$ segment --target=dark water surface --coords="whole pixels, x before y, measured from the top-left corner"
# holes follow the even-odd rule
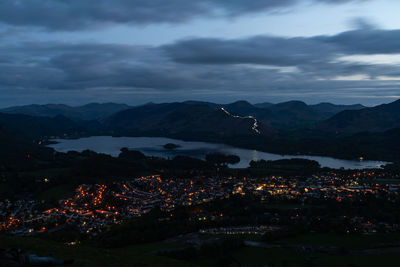
[[[319,156],[306,156],[298,155],[294,156],[288,155],[281,155],[233,147],[228,145],[202,142],[188,142],[174,139],[159,137],[122,137],[100,136],[93,136],[93,137],[74,139],[53,139],[58,143],[48,145],[60,152],[76,151],[80,152],[88,149],[100,153],[108,154],[114,156],[118,156],[121,148],[126,147],[132,150],[138,150],[148,156],[154,156],[167,158],[171,158],[178,155],[187,156],[204,159],[206,154],[220,152],[218,153],[233,154],[239,156],[241,159],[240,163],[234,165],[231,167],[242,168],[248,167],[250,161],[263,159],[266,160],[274,160],[296,158],[303,158],[318,161],[322,167],[353,169],[361,169],[376,168],[388,163],[381,161],[373,161],[345,160]],[[180,146],[173,150],[166,150],[163,146],[168,143],[173,143]]]

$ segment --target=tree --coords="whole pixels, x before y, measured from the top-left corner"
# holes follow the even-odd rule
[[[227,155],[219,153],[214,153],[210,154],[207,154],[206,157],[206,161],[216,166],[225,166],[229,164],[235,164],[240,162],[240,157],[239,157],[235,155]]]

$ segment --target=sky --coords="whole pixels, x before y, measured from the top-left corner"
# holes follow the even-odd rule
[[[137,105],[149,102],[164,102],[198,100],[226,103],[238,100],[246,100],[253,103],[298,100],[311,104],[322,102],[345,104],[359,103],[370,106],[394,101],[400,98],[400,22],[397,12],[400,8],[400,1],[393,0],[150,0],[4,0],[0,2],[0,107],[31,104],[63,103],[75,106],[93,102],[113,102]]]

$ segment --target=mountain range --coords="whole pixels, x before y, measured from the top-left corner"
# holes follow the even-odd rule
[[[34,116],[53,117],[61,115],[70,119],[75,120],[99,120],[107,117],[117,112],[130,108],[130,106],[124,104],[108,103],[101,104],[97,103],[92,103],[85,105],[76,107],[72,107],[67,105],[59,104],[35,105],[15,106],[7,108],[0,110],[0,112],[12,114],[22,114]]]
[[[0,112],[11,114],[21,114],[33,116],[48,117],[53,117],[60,116],[68,118],[74,121],[95,121],[104,122],[107,126],[130,129],[135,128],[139,128],[145,131],[153,131],[157,128],[164,129],[172,126],[180,130],[179,122],[186,125],[190,125],[190,129],[196,129],[196,123],[200,123],[204,126],[204,121],[211,123],[210,118],[218,125],[225,120],[228,120],[224,126],[232,125],[232,129],[226,128],[230,132],[243,132],[243,130],[234,125],[240,121],[247,121],[247,124],[251,125],[252,120],[238,118],[252,116],[259,122],[261,127],[268,132],[272,130],[282,130],[309,127],[317,122],[327,119],[340,112],[346,110],[357,110],[365,108],[361,105],[336,105],[328,103],[323,103],[316,105],[308,105],[300,101],[292,101],[275,104],[267,103],[257,104],[253,105],[246,101],[239,101],[229,104],[219,104],[207,102],[191,101],[187,101],[182,103],[147,104],[142,106],[132,107],[124,104],[106,103],[105,104],[93,103],[82,106],[75,107],[59,104],[16,106],[0,110]],[[222,108],[232,115],[236,116],[236,120],[229,119],[227,116],[221,116]],[[197,130],[205,131],[203,126]],[[130,125],[121,125],[124,121]]]
[[[35,105],[15,107],[0,110],[0,126],[9,132],[35,140],[44,139],[51,137],[78,137],[94,135],[133,136],[162,136],[197,141],[212,141],[277,153],[293,153],[329,155],[345,158],[351,158],[361,155],[368,155],[377,159],[397,157],[397,152],[392,151],[396,147],[400,126],[400,99],[392,103],[371,107],[365,107],[361,105],[336,105],[328,103],[322,103],[315,105],[308,105],[300,101],[291,101],[275,104],[267,103],[253,104],[242,100],[228,104],[219,104],[207,102],[192,101],[156,104],[152,103],[133,107],[127,105],[110,103],[104,104],[90,104],[79,107],[72,107],[64,105]]]

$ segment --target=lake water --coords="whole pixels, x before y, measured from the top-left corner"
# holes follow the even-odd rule
[[[322,167],[353,169],[360,169],[377,168],[388,163],[387,162],[377,161],[342,160],[329,157],[314,156],[290,155],[281,155],[263,152],[255,150],[244,149],[233,147],[228,145],[202,142],[189,142],[167,138],[155,137],[122,137],[100,136],[93,136],[93,137],[74,139],[53,139],[58,143],[48,145],[60,152],[76,151],[80,152],[88,149],[100,153],[108,154],[114,156],[118,156],[121,148],[126,147],[131,150],[138,150],[148,156],[154,156],[158,157],[171,158],[178,155],[187,156],[204,159],[206,154],[211,153],[217,153],[232,154],[240,156],[241,162],[230,167],[241,168],[248,167],[251,160],[274,160],[296,158],[303,158],[318,161]],[[168,143],[173,143],[181,146],[173,150],[166,150],[163,146]]]

